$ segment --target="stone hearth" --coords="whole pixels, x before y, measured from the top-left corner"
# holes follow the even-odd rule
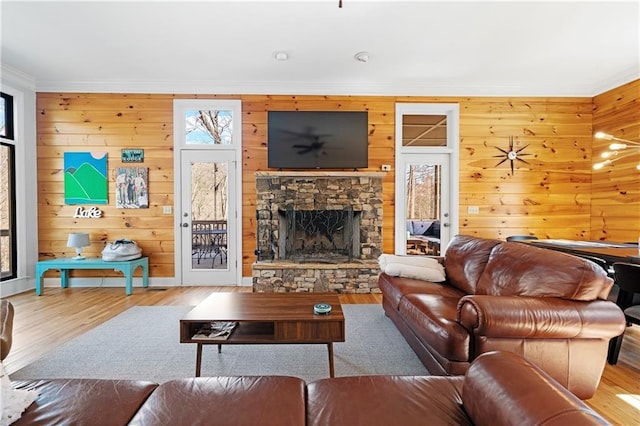
[[[260,172],[256,174],[257,203],[256,207],[257,235],[257,260],[253,266],[253,286],[255,292],[327,292],[350,293],[378,293],[377,278],[379,271],[377,260],[382,248],[382,183],[383,173],[369,172],[315,172]]]

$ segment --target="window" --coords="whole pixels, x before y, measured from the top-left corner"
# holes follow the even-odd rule
[[[427,115],[409,114],[402,114],[402,147],[447,147],[447,116],[442,114],[431,114]]]
[[[184,115],[185,131],[185,140],[186,144],[194,144],[198,145],[203,144],[228,145],[232,145],[233,125],[233,111],[229,110],[201,110],[186,110]]]
[[[0,281],[16,278],[17,264],[16,230],[15,191],[15,153],[13,105],[13,97],[4,93],[0,93]]]

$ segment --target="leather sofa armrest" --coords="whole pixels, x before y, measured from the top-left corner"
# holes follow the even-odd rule
[[[597,300],[589,302],[574,301],[555,298],[511,296],[468,295],[461,298],[457,307],[458,322],[470,332],[477,336],[512,338],[598,338],[609,339],[619,335],[624,331],[625,323],[624,315],[618,306],[609,301]]]
[[[12,337],[13,325],[14,309],[12,304],[6,300],[0,300],[0,361],[5,359],[8,355],[12,345]]]
[[[562,426],[571,424],[590,425],[601,425],[609,423],[570,392],[537,367],[516,354],[508,352],[490,352],[480,356],[473,362],[465,375],[462,394],[463,406],[473,423],[477,425],[555,425]]]

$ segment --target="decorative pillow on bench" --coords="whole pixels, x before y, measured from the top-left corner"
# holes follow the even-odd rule
[[[437,259],[431,257],[421,256],[403,256],[387,254],[383,254],[378,258],[381,271],[391,276],[398,276],[423,280],[433,282],[441,282],[446,281],[445,271],[443,265],[439,263]]]
[[[411,224],[410,235],[426,235],[427,232],[433,224],[435,222],[432,220],[410,220]]]
[[[440,222],[435,220],[425,232],[423,235],[428,236],[440,238]]]

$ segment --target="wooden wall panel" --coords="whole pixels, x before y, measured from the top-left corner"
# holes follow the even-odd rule
[[[589,233],[591,142],[591,98],[470,98],[461,102],[460,155],[460,233],[503,239],[510,235],[536,235],[540,237],[569,238],[585,238]],[[509,137],[513,137],[515,149],[522,149],[520,158],[528,163],[516,162],[513,175],[508,161],[498,165],[504,156],[499,149],[508,150]],[[470,216],[467,212],[468,206],[478,206],[480,214]]]
[[[174,275],[174,215],[162,215],[162,205],[174,205],[172,104],[175,98],[224,99],[242,99],[243,227],[243,277],[251,276],[251,265],[255,260],[255,172],[266,170],[267,110],[367,110],[369,114],[369,171],[379,171],[382,164],[394,164],[395,102],[456,103],[460,104],[460,232],[485,237],[503,238],[515,234],[533,234],[543,237],[588,239],[592,234],[593,221],[591,170],[592,131],[594,126],[592,98],[539,98],[344,96],[306,96],[260,95],[227,96],[205,95],[65,94],[39,93],[38,98],[38,181],[39,249],[41,258],[70,255],[65,245],[67,234],[72,231],[91,232],[92,246],[85,252],[98,256],[105,242],[125,236],[136,240],[150,257],[152,277],[170,277]],[[105,213],[104,219],[90,221],[71,218],[75,207],[63,205],[63,155],[64,151],[105,151],[109,152],[110,204],[101,206]],[[115,209],[113,170],[120,165],[121,148],[144,148],[145,155],[144,167],[149,167],[149,209]],[[621,132],[638,131],[627,119],[636,117],[626,108],[620,112],[618,95],[608,93],[599,98],[604,106],[595,109],[601,123],[615,122]],[[394,171],[383,179],[383,251],[394,251]],[[498,166],[500,150],[508,147],[509,137],[513,137],[528,163],[518,163],[513,175],[507,162]],[[635,218],[627,211],[609,206],[610,220],[619,221],[616,229],[626,227]],[[605,203],[612,184],[598,180],[594,203]],[[639,191],[627,190],[614,205],[633,198],[638,206]],[[468,206],[479,206],[480,215],[467,215]],[[627,98],[632,90],[622,87]],[[611,118],[618,111],[617,119]]]
[[[640,170],[635,169],[640,162],[640,149],[636,149],[636,154],[618,161],[598,171],[593,171],[591,222],[591,239],[615,241],[637,241],[640,236]],[[640,138],[640,79],[596,96],[593,100],[593,132],[601,131],[622,138],[638,142]],[[594,158],[606,150],[610,142],[594,139],[593,144]]]
[[[135,240],[150,257],[150,275],[155,276],[170,277],[174,275],[174,238],[173,215],[162,215],[162,205],[173,205],[173,138],[172,115],[173,95],[55,94],[39,93],[37,99],[38,185],[39,248],[40,258],[69,255],[74,251],[65,246],[68,232],[90,232],[92,245],[83,251],[89,256],[99,256],[106,242],[125,237]],[[64,206],[63,167],[63,153],[75,151],[108,152],[109,205],[95,205],[105,212],[102,219],[73,219],[76,206]],[[149,209],[116,209],[115,204],[115,168],[123,166],[149,167]],[[119,151],[123,148],[144,148],[144,163],[121,163]],[[92,276],[93,272],[84,271],[75,275]],[[115,272],[109,275],[118,276],[122,275]]]

